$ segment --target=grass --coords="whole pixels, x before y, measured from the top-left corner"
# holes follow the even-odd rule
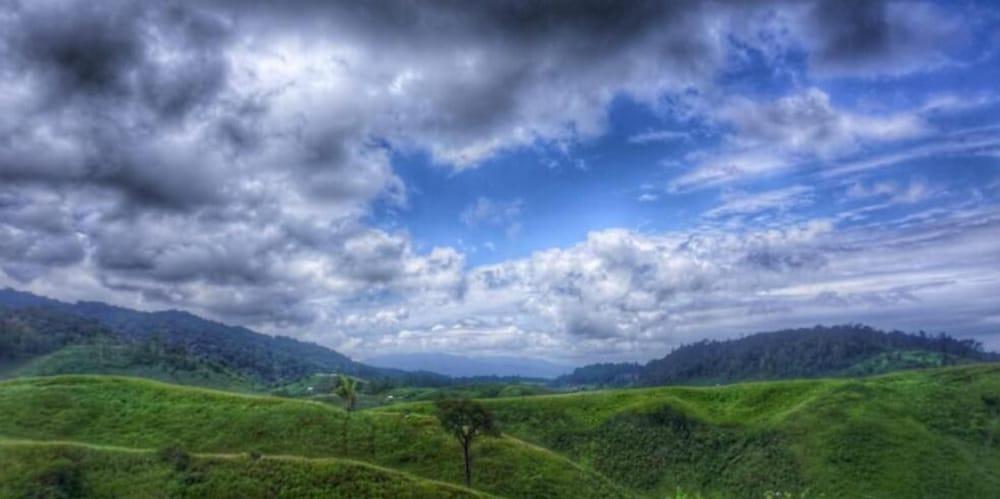
[[[829,379],[751,383],[714,387],[671,387],[605,391],[482,401],[492,410],[505,432],[560,453],[646,496],[669,497],[680,488],[694,495],[733,497],[763,497],[776,491],[813,497],[993,497],[1000,488],[1000,365],[977,365],[898,373],[859,380]],[[380,409],[403,414],[421,414],[430,411],[428,404],[407,404]]]
[[[475,448],[474,489],[503,497],[876,497],[880,498],[993,497],[1000,488],[1000,364],[917,370],[861,379],[821,379],[750,383],[713,387],[668,387],[483,399],[507,435],[501,439],[482,439]],[[272,493],[257,481],[284,484],[303,495],[350,493],[363,497],[396,496],[394,479],[462,483],[458,444],[440,430],[428,402],[407,403],[356,412],[351,416],[346,447],[340,434],[347,420],[345,411],[325,403],[222,392],[130,378],[99,376],[61,376],[0,382],[0,437],[39,441],[70,441],[117,448],[96,448],[63,443],[0,445],[0,468],[23,466],[0,474],[0,496],[21,496],[26,487],[98,487],[82,490],[97,496],[116,496],[115,489],[99,489],[134,472],[140,492],[147,482],[159,484],[149,489],[225,496],[230,489],[250,498]],[[190,451],[193,474],[177,472],[176,460],[134,449],[165,449]],[[360,489],[328,489],[316,475],[343,477]],[[388,482],[386,492],[368,482]],[[361,469],[358,460],[379,465]]]
[[[415,387],[405,386],[380,390],[376,393],[367,393],[367,384],[363,381],[356,403],[358,408],[369,408],[397,403],[446,399],[468,398],[473,399],[507,397],[529,396],[554,393],[554,391],[540,384],[527,382],[513,383],[474,383],[435,387]],[[302,398],[336,404],[342,404],[342,400],[332,394],[336,381],[336,374],[314,374],[291,383],[287,383],[270,389],[271,394],[284,397]]]
[[[145,449],[173,446],[194,453],[293,455],[312,458],[337,457],[368,461],[430,479],[456,483],[462,483],[462,462],[458,444],[441,430],[434,417],[361,411],[351,416],[346,447],[341,436],[347,414],[341,409],[317,402],[228,393],[205,389],[175,386],[148,380],[102,376],[59,376],[5,381],[0,386],[0,437],[36,440],[68,440],[93,444]],[[629,494],[603,477],[564,458],[511,437],[481,439],[475,448],[474,488],[504,497],[622,497]]]
[[[142,377],[177,384],[205,387],[241,392],[250,392],[264,388],[246,376],[220,365],[179,355],[142,355],[138,347],[125,343],[104,341],[70,345],[48,354],[36,357],[11,368],[0,374],[1,378],[48,376],[68,374],[99,374]]]
[[[21,441],[0,441],[0,497],[106,497],[139,498],[210,497],[225,498],[309,498],[464,498],[489,497],[484,494],[450,484],[426,480],[407,474],[355,461],[336,459],[307,459],[292,457],[256,457],[243,454],[227,455],[191,455],[65,443],[44,443]]]

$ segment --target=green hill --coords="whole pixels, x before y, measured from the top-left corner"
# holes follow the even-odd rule
[[[653,497],[664,497],[679,488],[710,496],[737,497],[763,497],[769,492],[806,494],[810,497],[993,497],[1000,488],[1000,365],[990,364],[905,372],[859,380],[829,379],[749,383],[715,387],[667,387],[486,400],[505,432],[559,452],[635,491]],[[428,404],[409,404],[380,409],[403,414],[429,412]]]
[[[392,369],[378,368],[357,362],[329,348],[287,337],[262,334],[243,327],[226,325],[177,310],[146,312],[95,302],[67,303],[7,288],[0,290],[0,372],[7,371],[31,358],[53,352],[65,346],[91,342],[96,338],[111,338],[116,342],[222,367],[258,385],[279,385],[295,381],[312,374],[340,372],[371,379],[386,378],[412,385],[436,385],[448,383],[448,377],[432,373],[410,373]],[[147,375],[141,369],[129,375]],[[82,372],[78,368],[67,372]]]
[[[360,411],[351,416],[346,441],[341,437],[347,414],[341,409],[316,402],[236,394],[204,389],[175,386],[147,380],[101,376],[62,376],[42,378],[19,379],[0,383],[0,437],[41,441],[66,441],[139,449],[157,449],[172,446],[194,453],[292,455],[310,458],[339,457],[366,461],[430,479],[460,484],[462,480],[462,461],[457,443],[442,431],[434,417]],[[627,494],[605,478],[551,452],[510,437],[480,440],[475,449],[476,469],[472,483],[475,489],[506,497],[619,497]]]
[[[899,331],[884,332],[859,323],[765,332],[723,341],[705,340],[679,347],[662,358],[653,360],[644,365],[629,363],[620,364],[606,363],[583,366],[553,382],[559,386],[625,386],[712,385],[722,383],[824,377],[842,377],[873,375],[908,369],[938,367],[979,362],[1000,361],[1000,354],[984,351],[982,344],[972,339],[957,339],[947,335],[910,334]]]
[[[151,341],[138,342],[124,339],[94,320],[52,310],[27,308],[11,310],[0,309],[0,378],[70,374],[104,374],[138,376],[174,383],[227,389],[237,391],[251,391],[265,387],[254,379],[220,363],[192,355],[182,349]]]
[[[355,461],[336,459],[307,459],[291,457],[253,457],[246,455],[201,455],[91,446],[80,444],[0,440],[0,497],[90,497],[149,498],[200,497],[227,498],[346,498],[369,497],[400,498],[472,498],[489,496],[462,487],[418,478],[411,475]]]
[[[120,343],[112,340],[66,346],[54,352],[33,358],[7,371],[3,377],[26,377],[71,374],[100,374],[142,377],[171,383],[221,389],[240,392],[251,392],[265,388],[253,379],[219,364],[188,356],[152,351],[132,345]]]

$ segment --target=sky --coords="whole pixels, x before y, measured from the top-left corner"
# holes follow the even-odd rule
[[[1000,3],[968,1],[496,1],[102,1],[0,0],[0,285],[66,300],[97,300],[145,310],[182,309],[222,321],[312,341],[357,357],[412,352],[526,356],[573,363],[650,360],[684,343],[815,324],[865,323],[888,330],[943,332],[1000,347]]]

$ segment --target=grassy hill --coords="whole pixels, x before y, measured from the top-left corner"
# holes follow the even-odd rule
[[[615,390],[482,401],[493,410],[505,432],[563,454],[638,493],[663,498],[679,488],[709,496],[738,497],[763,497],[769,492],[806,494],[810,497],[993,497],[1000,488],[1000,366],[990,364],[905,372],[858,380],[828,379],[750,383],[715,387],[673,387]],[[431,410],[428,404],[407,404],[380,409],[401,414],[421,414]]]
[[[346,498],[369,497],[400,498],[474,498],[488,495],[446,483],[433,481],[360,462],[341,459],[307,459],[283,456],[256,457],[243,454],[212,454],[198,455],[75,444],[0,440],[0,497],[102,497],[139,498],[210,497],[219,498]]]
[[[353,414],[347,427],[348,439],[342,439],[347,414],[338,408],[315,402],[246,395],[170,385],[147,380],[101,376],[59,376],[11,380],[0,384],[0,437],[41,441],[70,441],[135,449],[181,448],[190,453],[293,455],[308,458],[340,457],[361,460],[409,473],[427,479],[458,483],[462,481],[461,455],[456,442],[442,431],[435,419],[427,416],[361,411]],[[474,489],[506,497],[620,497],[628,494],[603,477],[549,451],[510,437],[480,440],[475,449]]]

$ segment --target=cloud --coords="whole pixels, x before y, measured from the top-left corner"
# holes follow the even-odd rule
[[[995,156],[1000,150],[1000,129],[996,126],[988,126],[954,131],[920,143],[898,148],[889,152],[870,155],[860,158],[846,158],[833,164],[822,172],[823,176],[829,178],[884,168],[922,159],[964,156]]]
[[[814,296],[827,290],[854,305],[881,297],[900,318],[915,310],[885,297],[904,296],[883,284],[862,283],[864,261],[877,261],[889,280],[958,283],[905,291],[912,296],[958,307],[968,329],[983,302],[974,296],[995,296],[993,280],[962,280],[985,273],[977,254],[959,254],[962,241],[989,249],[993,218],[952,213],[952,226],[926,218],[906,221],[938,236],[922,243],[951,257],[947,261],[906,242],[921,236],[898,226],[870,240],[821,220],[789,223],[785,228],[729,231],[699,226],[653,235],[618,229],[593,232],[581,243],[487,266],[472,267],[456,248],[422,248],[405,229],[377,228],[373,221],[379,208],[407,209],[410,191],[392,161],[412,151],[453,172],[494,166],[489,160],[512,150],[568,151],[607,132],[612,103],[622,98],[649,110],[717,126],[725,132],[721,148],[685,158],[694,167],[672,185],[680,190],[772,173],[805,162],[830,163],[831,177],[930,155],[997,153],[995,131],[950,138],[879,157],[856,157],[870,146],[914,140],[930,129],[926,116],[954,106],[945,100],[909,111],[881,112],[845,107],[821,88],[804,88],[767,101],[722,89],[719,76],[733,60],[735,40],[781,58],[803,48],[815,76],[893,76],[947,63],[953,19],[927,4],[870,3],[826,13],[835,3],[644,1],[622,5],[600,1],[504,2],[302,2],[0,0],[0,282],[63,298],[104,300],[141,308],[183,307],[222,319],[361,350],[452,343],[487,350],[532,351],[544,355],[642,357],[695,335],[743,330],[763,315],[793,321],[833,316]],[[808,190],[729,191],[708,218],[788,211],[810,202]],[[517,235],[526,216],[521,198],[496,200],[475,191],[476,201],[458,216],[465,226]],[[652,128],[631,138],[634,143],[684,139],[676,132]],[[916,201],[929,193],[912,183],[880,196]],[[923,273],[905,274],[902,256],[918,258]],[[581,161],[573,166],[596,173],[600,165]]]
[[[455,327],[467,333],[469,344],[493,349],[481,343],[476,333],[508,328],[521,351],[549,357],[622,358],[644,359],[667,351],[672,345],[706,336],[743,333],[758,329],[836,321],[865,321],[888,327],[943,327],[985,333],[990,327],[978,321],[994,306],[978,292],[1000,289],[987,248],[997,248],[992,233],[1000,222],[994,205],[986,208],[954,210],[944,216],[887,223],[879,227],[847,228],[825,220],[804,221],[778,228],[723,230],[708,228],[646,235],[621,229],[592,232],[584,242],[567,248],[540,251],[527,258],[467,269],[467,290],[462,300],[440,303],[432,313],[421,306],[419,297],[410,297],[408,318],[372,333],[362,343],[404,350],[410,339],[453,348],[467,337],[436,335]],[[961,307],[948,325],[940,318],[941,305]],[[409,333],[397,336],[397,328]]]
[[[811,186],[798,185],[780,189],[754,193],[734,192],[724,193],[721,204],[705,212],[704,217],[713,218],[734,215],[751,215],[766,211],[785,211],[805,205],[811,204],[814,190]]]
[[[838,108],[833,105],[828,94],[817,88],[810,88],[770,101],[762,102],[740,97],[730,98],[727,103],[713,112],[715,119],[733,129],[723,149],[698,159],[696,166],[689,172],[673,180],[670,185],[675,191],[723,183],[743,178],[770,174],[797,166],[827,162],[856,152],[869,145],[890,143],[920,137],[929,131],[930,127],[917,112],[900,112],[889,114],[866,114]]]
[[[687,132],[671,130],[652,130],[633,135],[628,138],[628,142],[635,144],[645,144],[659,142],[686,141],[690,140],[690,136]]]
[[[807,32],[801,34],[810,55],[810,62],[820,74],[831,76],[870,76],[882,74],[897,75],[928,69],[945,64],[950,59],[947,51],[954,48],[961,39],[963,25],[955,16],[930,3],[896,1],[892,2],[857,0],[847,1],[827,0],[813,4],[808,10],[806,21],[795,26]]]
[[[861,181],[853,183],[846,191],[846,196],[851,199],[863,199],[884,197],[893,203],[911,204],[923,201],[936,194],[936,189],[930,187],[924,179],[912,179],[907,186],[893,180],[884,180],[872,182],[870,186]]]
[[[58,201],[58,196],[44,193],[21,190],[0,189],[0,269],[21,283],[28,282],[54,269],[64,268],[80,262],[85,256],[82,242],[73,229],[71,216]]]
[[[467,227],[494,227],[505,227],[505,233],[510,238],[516,237],[522,229],[520,218],[522,214],[524,203],[522,199],[515,199],[508,201],[496,201],[480,196],[475,202],[464,209],[459,218]]]

